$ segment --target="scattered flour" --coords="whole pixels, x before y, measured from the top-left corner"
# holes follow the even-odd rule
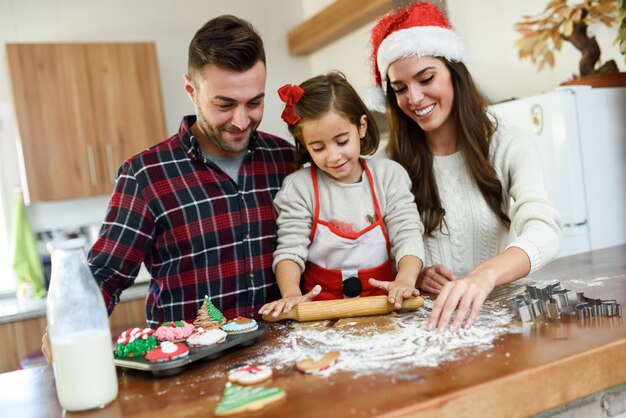
[[[340,321],[333,326],[324,322],[312,326],[304,324],[285,324],[290,328],[279,337],[279,345],[264,350],[253,361],[277,368],[293,367],[296,361],[307,357],[316,360],[330,351],[341,351],[341,356],[337,364],[326,371],[326,375],[338,370],[353,372],[355,376],[380,372],[396,373],[403,367],[434,367],[443,362],[453,360],[492,347],[494,339],[507,331],[513,318],[508,309],[499,302],[492,300],[486,301],[476,322],[470,329],[453,332],[428,331],[425,327],[434,301],[426,300],[424,307],[414,312],[382,317],[371,325],[367,325],[363,318],[353,318]],[[381,327],[381,319],[386,320]],[[364,326],[356,326],[359,322]]]

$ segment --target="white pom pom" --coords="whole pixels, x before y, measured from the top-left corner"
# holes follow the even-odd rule
[[[384,91],[379,86],[373,86],[368,88],[365,94],[364,101],[368,109],[382,113],[386,113],[386,97]]]

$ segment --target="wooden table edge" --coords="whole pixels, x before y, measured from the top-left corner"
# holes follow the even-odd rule
[[[570,402],[610,388],[626,382],[626,338],[543,365],[513,374],[411,406],[380,415],[385,418],[406,417],[440,417],[477,416],[485,418],[506,416],[510,417],[527,416],[544,412]]]

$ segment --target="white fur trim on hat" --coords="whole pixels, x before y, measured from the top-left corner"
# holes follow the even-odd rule
[[[450,61],[457,62],[465,62],[467,58],[465,48],[460,38],[453,30],[437,26],[417,26],[404,29],[398,30],[389,34],[381,43],[378,50],[377,59],[377,65],[382,79],[383,89],[385,84],[384,80],[386,79],[389,66],[396,60],[410,56],[428,56],[443,57]]]
[[[364,102],[368,109],[382,113],[386,113],[386,99],[385,92],[380,87],[376,86],[369,86],[363,98]]]

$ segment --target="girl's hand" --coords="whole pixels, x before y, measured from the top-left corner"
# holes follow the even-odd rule
[[[417,287],[424,291],[435,295],[439,294],[443,288],[448,282],[457,280],[458,279],[456,275],[445,267],[439,264],[434,265],[426,268],[420,272],[417,281]]]
[[[385,290],[388,294],[388,299],[389,303],[394,304],[395,309],[400,309],[402,305],[403,300],[420,294],[419,290],[413,285],[411,285],[397,279],[392,282],[386,281],[381,281],[371,278],[368,281],[371,286],[377,288]]]
[[[444,285],[435,302],[427,326],[430,331],[436,327],[439,331],[444,331],[448,326],[453,314],[456,310],[456,316],[450,328],[451,331],[456,331],[462,326],[466,329],[473,325],[485,300],[494,288],[496,283],[495,278],[483,275],[471,274],[460,280],[450,281]]]
[[[302,302],[308,302],[313,300],[321,291],[321,285],[316,285],[311,291],[304,295],[286,297],[270,303],[263,305],[259,311],[259,314],[264,315],[271,315],[274,317],[278,317],[282,313],[287,313],[296,305]]]

